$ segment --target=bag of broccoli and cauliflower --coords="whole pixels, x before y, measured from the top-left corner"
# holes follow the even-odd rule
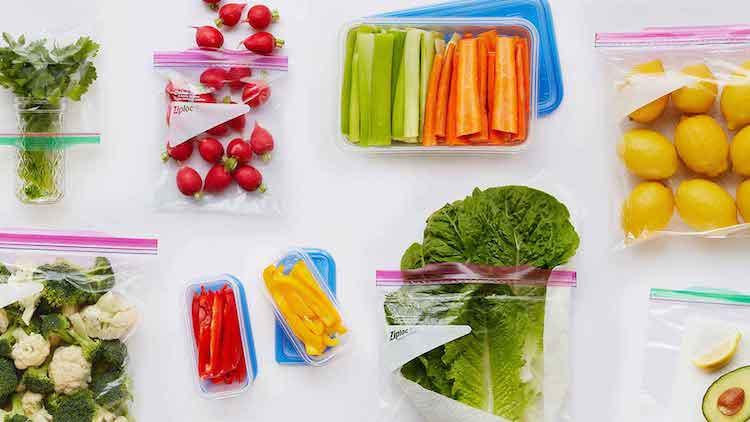
[[[401,271],[377,271],[377,284],[382,293],[386,324],[381,363],[383,373],[380,420],[435,422],[561,421],[569,419],[567,396],[569,385],[568,343],[572,295],[577,273],[555,268],[566,263],[578,249],[579,237],[570,221],[568,209],[548,193],[522,186],[507,186],[476,191],[466,199],[449,204],[432,214],[427,221],[423,242],[412,245],[402,256]]]
[[[115,237],[92,233],[28,232],[0,231],[0,408],[0,414],[7,420],[19,421],[132,422],[132,378],[129,373],[127,341],[134,332],[142,313],[129,288],[157,252],[157,240]]]

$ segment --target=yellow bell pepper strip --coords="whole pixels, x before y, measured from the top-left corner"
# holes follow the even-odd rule
[[[342,319],[330,301],[323,301],[318,298],[313,289],[303,283],[296,282],[296,280],[286,275],[277,275],[275,278],[275,285],[279,288],[288,288],[295,291],[304,298],[308,306],[315,311],[319,318],[328,326],[335,324]]]
[[[340,340],[338,338],[334,337],[330,337],[326,335],[324,336],[323,337],[323,341],[326,346],[330,347],[334,347],[340,344]]]
[[[302,318],[306,318],[313,319],[318,317],[315,311],[309,306],[305,299],[300,296],[297,292],[289,289],[282,286],[275,286],[284,296],[287,301],[291,307],[292,311],[294,312]]]
[[[311,319],[303,318],[302,320],[306,327],[316,335],[323,336],[325,332],[325,327],[323,323],[318,319]]]

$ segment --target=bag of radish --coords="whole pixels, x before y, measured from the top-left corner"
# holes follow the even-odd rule
[[[165,125],[158,152],[164,163],[156,194],[156,207],[163,210],[178,210],[191,209],[238,214],[279,214],[279,207],[273,192],[275,176],[278,172],[276,163],[278,144],[281,140],[280,123],[279,78],[286,74],[289,59],[283,56],[263,56],[248,52],[194,49],[180,52],[158,52],[154,54],[154,67],[162,78],[163,88],[158,94],[164,99]]]

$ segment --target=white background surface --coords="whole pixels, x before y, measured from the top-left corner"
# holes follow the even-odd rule
[[[142,297],[147,307],[146,323],[133,344],[140,420],[231,421],[372,421],[377,409],[377,347],[381,324],[374,279],[376,268],[397,268],[401,252],[420,236],[425,217],[446,202],[461,198],[474,188],[517,183],[541,176],[546,184],[560,184],[575,198],[569,205],[582,211],[582,246],[576,263],[580,272],[574,317],[573,404],[574,421],[632,421],[640,384],[648,288],[652,286],[677,287],[699,284],[745,288],[748,240],[707,241],[679,239],[660,241],[622,253],[612,253],[609,200],[610,177],[616,173],[605,156],[614,153],[602,111],[602,90],[592,45],[595,31],[637,30],[645,26],[738,23],[747,7],[745,0],[686,1],[682,0],[551,0],[565,83],[566,98],[558,111],[541,121],[535,131],[535,146],[519,157],[376,157],[352,155],[334,145],[339,58],[338,29],[346,20],[429,1],[378,0],[275,0],[284,22],[272,29],[286,40],[293,64],[284,94],[285,137],[277,140],[282,177],[269,182],[284,200],[285,216],[273,219],[189,214],[159,214],[152,212],[152,195],[159,172],[157,144],[164,113],[156,99],[162,92],[151,67],[152,50],[190,47],[194,33],[186,27],[210,22],[211,16],[199,0],[130,1],[5,1],[0,28],[34,35],[39,29],[71,23],[92,25],[104,48],[98,61],[101,77],[91,98],[99,102],[104,143],[101,147],[79,147],[70,153],[72,190],[60,206],[31,208],[16,203],[10,182],[0,184],[0,221],[3,225],[104,230],[132,234],[154,234],[160,237],[159,269],[145,282]],[[253,286],[261,267],[279,250],[292,244],[327,248],[337,260],[340,297],[349,314],[354,340],[351,352],[323,369],[279,367],[274,361],[272,312]],[[236,274],[248,284],[254,333],[260,361],[260,376],[251,391],[236,399],[217,402],[202,401],[195,393],[188,360],[181,302],[183,284],[191,278],[225,272]],[[7,181],[12,180],[10,151],[3,151],[0,162]]]

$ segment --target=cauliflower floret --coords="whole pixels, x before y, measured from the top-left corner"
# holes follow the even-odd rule
[[[127,302],[120,296],[112,292],[108,292],[100,298],[96,304],[84,308],[80,313],[82,319],[85,327],[86,333],[90,337],[108,340],[120,339],[126,336],[137,322],[138,316],[137,311],[133,305]]]
[[[94,416],[92,422],[114,422],[116,418],[116,415],[101,407],[98,407]]]
[[[43,403],[44,395],[28,391],[23,394],[21,401],[24,414],[28,417],[32,417],[36,413],[43,408]]]
[[[6,312],[5,309],[0,309],[0,334],[6,332],[8,328],[9,324],[9,320]]]
[[[32,265],[22,264],[17,264],[18,269],[8,278],[8,283],[36,283],[41,284],[37,281],[34,281],[34,277],[35,267]],[[19,305],[24,308],[24,311],[21,318],[27,326],[31,319],[41,297],[41,290],[40,292],[25,298],[18,301]]]
[[[30,422],[52,422],[53,418],[44,407],[33,414],[30,418]]]
[[[82,388],[87,388],[88,384],[91,380],[91,365],[85,358],[83,352],[79,346],[67,346],[56,349],[49,365],[49,375],[54,384],[55,391],[59,393],[70,394]]]
[[[30,367],[38,366],[44,363],[50,352],[50,345],[44,337],[38,333],[34,333],[30,335],[25,333],[22,329],[15,329],[13,334],[17,341],[13,346],[11,353],[15,365],[20,371]]]

